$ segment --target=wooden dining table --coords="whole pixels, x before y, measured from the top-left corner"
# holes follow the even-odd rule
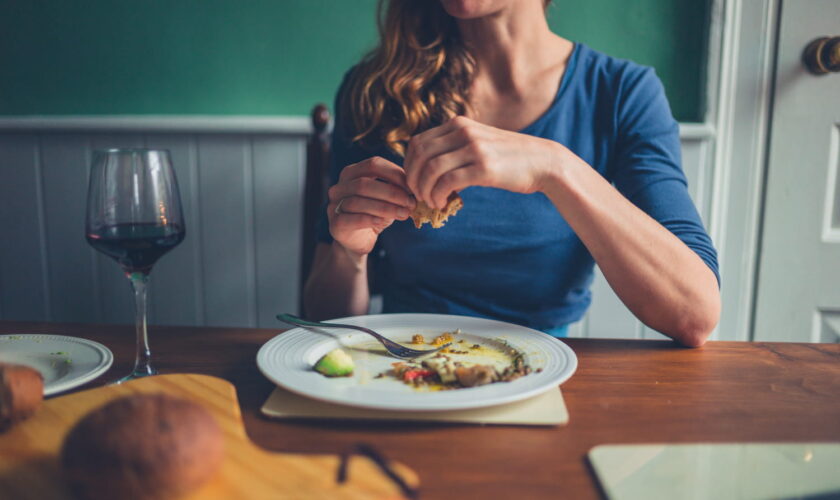
[[[199,373],[225,378],[235,385],[248,437],[257,445],[273,451],[340,454],[360,443],[368,444],[386,456],[408,465],[420,476],[420,498],[577,498],[598,498],[604,495],[586,455],[595,445],[637,443],[840,442],[840,344],[767,343],[761,342],[708,342],[703,348],[689,349],[668,341],[564,338],[580,361],[576,372],[561,388],[571,418],[567,425],[553,427],[485,426],[463,424],[310,420],[271,420],[261,415],[260,408],[275,387],[258,370],[255,359],[259,348],[283,329],[154,326],[149,329],[153,361],[161,373]],[[133,326],[0,321],[0,334],[46,333],[74,336],[98,341],[113,350],[115,362],[108,372],[77,390],[95,387],[129,372],[134,358],[135,344]]]

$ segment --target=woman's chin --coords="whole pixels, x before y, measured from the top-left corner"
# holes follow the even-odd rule
[[[510,4],[511,0],[440,0],[445,11],[450,15],[458,19],[472,19],[479,18],[498,13]]]

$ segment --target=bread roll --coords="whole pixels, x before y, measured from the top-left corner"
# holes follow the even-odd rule
[[[163,499],[176,498],[200,486],[216,474],[223,460],[223,436],[220,428],[210,413],[198,403],[164,394],[138,394],[117,399],[88,414],[71,429],[63,444],[61,458],[64,471],[76,494],[85,499]]]
[[[433,209],[421,201],[418,201],[414,209],[410,214],[416,228],[420,229],[424,223],[430,223],[433,228],[441,228],[450,216],[454,216],[463,206],[463,200],[457,193],[453,192],[448,198],[446,206],[441,210]]]
[[[0,433],[16,423],[27,418],[35,413],[43,400],[43,376],[36,370],[27,366],[14,364],[0,363]]]

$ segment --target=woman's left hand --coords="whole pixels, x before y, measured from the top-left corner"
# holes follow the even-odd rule
[[[559,160],[558,152],[565,148],[556,142],[482,124],[461,115],[443,124],[415,136],[410,140],[404,163],[407,179],[407,184],[417,199],[434,208],[443,209],[450,194],[471,186],[493,187],[520,193],[531,193],[543,190],[543,183]]]

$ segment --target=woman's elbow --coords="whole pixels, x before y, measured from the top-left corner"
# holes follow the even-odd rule
[[[706,307],[699,307],[694,309],[691,314],[684,315],[671,336],[676,340],[687,347],[695,348],[703,346],[719,322],[720,312],[720,304],[719,300]]]
[[[701,331],[698,330],[694,331],[686,331],[674,336],[680,343],[686,347],[695,348],[702,347],[705,343],[711,333],[711,330],[707,331]]]

